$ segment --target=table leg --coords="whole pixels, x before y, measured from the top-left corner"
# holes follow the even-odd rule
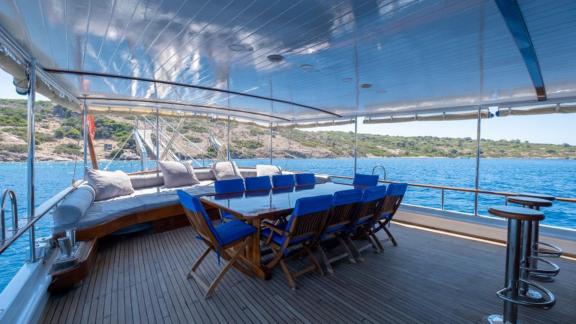
[[[254,217],[249,220],[252,226],[256,227],[256,233],[248,240],[250,240],[247,246],[246,256],[248,260],[252,263],[255,274],[260,278],[266,280],[270,279],[270,274],[261,263],[260,237],[261,235],[261,221],[259,217]]]

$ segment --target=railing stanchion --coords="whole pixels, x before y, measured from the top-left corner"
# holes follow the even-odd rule
[[[445,190],[443,189],[441,189],[441,208],[444,212],[445,208]]]
[[[27,172],[27,208],[28,222],[32,221],[35,215],[35,144],[35,101],[36,79],[36,60],[32,57],[28,69],[28,81],[29,83],[27,105],[27,131],[28,149]],[[35,235],[34,226],[31,226],[29,236],[29,258],[30,262],[36,262],[35,243]]]

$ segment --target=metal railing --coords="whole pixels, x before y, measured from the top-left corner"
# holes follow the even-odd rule
[[[2,233],[5,233],[4,220],[5,213],[4,206],[6,196],[10,196],[13,203],[13,222],[15,222],[12,229],[13,235],[2,239],[0,243],[0,256],[5,251],[25,233],[29,232],[31,237],[34,237],[35,229],[35,224],[69,194],[76,189],[77,185],[82,181],[78,181],[73,185],[63,190],[43,203],[35,209],[34,216],[31,218],[27,219],[27,223],[21,227],[19,227],[17,216],[14,219],[14,210],[17,210],[16,196],[13,190],[5,190],[3,194],[1,208],[2,206]],[[35,241],[29,241],[30,247],[30,251],[35,251]],[[35,255],[31,255],[30,258],[31,262],[35,261]]]
[[[17,231],[18,227],[18,214],[17,199],[16,195],[14,191],[9,189],[5,189],[2,195],[2,199],[0,205],[0,237],[2,245],[6,239],[6,232],[7,230],[5,221],[6,205],[7,198],[11,199],[10,200],[12,212],[12,230],[13,232]]]
[[[435,185],[414,183],[406,183],[410,187],[414,187],[431,189],[440,190],[441,194],[441,210],[445,210],[445,192],[448,191],[462,192],[478,194],[484,194],[489,195],[500,196],[504,197],[505,203],[508,197],[520,195],[524,196],[537,198],[542,196],[538,194],[522,193],[499,191],[484,190],[469,188],[456,187]],[[555,197],[555,201],[574,203],[576,203],[576,198],[559,197]],[[353,177],[347,176],[343,176],[331,175],[330,178],[353,180]],[[402,183],[399,181],[383,180],[379,180],[380,183]],[[475,200],[475,211],[477,211],[478,200]]]

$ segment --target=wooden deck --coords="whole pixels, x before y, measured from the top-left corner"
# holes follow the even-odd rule
[[[393,224],[392,229],[397,235],[399,247],[392,247],[388,242],[384,254],[366,253],[365,262],[358,264],[341,263],[335,266],[336,274],[321,277],[314,272],[298,278],[299,290],[289,290],[281,271],[276,271],[270,281],[250,278],[232,269],[223,280],[212,299],[204,300],[196,282],[186,279],[186,274],[202,246],[189,227],[153,235],[144,235],[123,239],[101,247],[95,269],[81,285],[64,295],[52,295],[41,320],[47,323],[183,323],[340,322],[411,323],[431,322],[478,323],[485,315],[501,312],[502,306],[495,293],[503,284],[504,250],[501,246],[449,236]],[[552,310],[520,308],[520,318],[523,323],[576,323],[576,261],[558,260],[562,270],[555,283],[544,284],[556,294],[558,301]],[[213,276],[216,271],[216,261],[214,257],[204,262],[204,273]]]

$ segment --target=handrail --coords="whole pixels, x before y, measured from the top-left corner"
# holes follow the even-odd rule
[[[445,186],[425,184],[411,183],[407,183],[409,186],[426,188],[433,189],[446,190],[464,192],[495,195],[504,196],[513,196],[518,195],[518,193],[498,191],[483,190],[479,189],[467,188]],[[565,202],[576,203],[576,198],[556,197],[555,196],[555,200]],[[353,177],[345,176],[329,175],[333,178],[337,178],[353,180]],[[379,182],[384,183],[400,183],[400,181],[383,180],[379,180]],[[538,198],[540,196],[536,194],[532,195],[526,193],[522,193],[523,196]]]
[[[32,228],[38,220],[39,220],[61,201],[70,193],[76,189],[78,184],[83,181],[79,180],[71,186],[63,190],[43,203],[35,209],[35,213],[33,218],[28,220],[28,221],[22,228],[18,228],[17,232],[3,243],[0,247],[0,255],[7,249],[16,241],[26,232]]]
[[[18,229],[18,216],[17,199],[16,195],[14,191],[10,189],[5,189],[2,195],[2,199],[0,205],[0,224],[1,230],[0,228],[1,241],[4,242],[6,238],[5,210],[6,198],[9,197],[10,199],[12,211],[12,230],[15,231]]]

